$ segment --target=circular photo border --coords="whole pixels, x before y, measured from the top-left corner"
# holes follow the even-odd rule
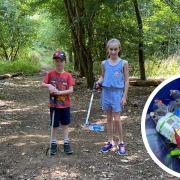
[[[154,89],[154,90],[150,95],[148,99],[145,104],[142,114],[141,119],[141,132],[143,140],[145,146],[147,151],[155,163],[161,168],[168,173],[172,175],[180,178],[180,173],[177,172],[171,169],[166,166],[161,162],[160,161],[155,155],[151,149],[148,142],[146,135],[146,129],[145,127],[146,117],[148,110],[149,107],[153,99],[158,92],[165,86],[169,83],[176,79],[180,78],[180,74],[173,76],[169,78],[164,81]]]

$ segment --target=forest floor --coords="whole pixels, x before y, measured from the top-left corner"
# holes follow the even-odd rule
[[[70,134],[71,142],[74,152],[71,156],[63,153],[63,145],[61,129],[59,129],[58,142],[58,153],[53,157],[46,156],[46,150],[49,145],[49,111],[47,106],[48,98],[48,90],[40,87],[41,82],[44,74],[42,73],[34,76],[24,77],[16,77],[0,81],[0,179],[30,179],[40,180],[59,179],[116,179],[120,180],[133,179],[146,179],[151,180],[168,179],[176,179],[165,172],[155,164],[146,151],[143,142],[141,134],[141,114],[145,103],[149,95],[153,91],[154,87],[142,87],[130,86],[128,104],[124,109],[122,116],[122,120],[124,131],[124,136],[127,152],[127,156],[119,156],[113,151],[106,154],[98,153],[101,147],[107,139],[105,132],[93,132],[82,129],[87,112],[88,107],[91,94],[91,91],[86,88],[84,79],[76,79],[79,83],[74,87],[75,91],[71,97],[72,101],[72,106],[71,110],[72,118],[72,123],[70,127]],[[93,103],[90,119],[91,121],[105,123],[105,116],[101,110],[99,101],[100,93],[96,92]]]

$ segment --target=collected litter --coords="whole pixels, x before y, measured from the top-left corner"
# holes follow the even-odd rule
[[[170,155],[173,156],[180,156],[180,91],[178,90],[170,90],[170,95],[172,99],[166,100],[168,99],[155,99],[154,101],[153,108],[153,112],[150,113],[150,116],[154,121],[156,125],[156,130],[163,136],[169,140],[169,143],[172,143],[177,145],[177,148],[174,149],[170,151]],[[165,103],[166,101],[166,105]]]

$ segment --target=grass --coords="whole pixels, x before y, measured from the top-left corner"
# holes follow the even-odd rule
[[[174,55],[169,57],[169,58],[161,60],[161,61],[157,59],[145,63],[146,75],[149,78],[155,78],[160,77],[167,78],[174,75],[178,74],[180,71],[180,55],[176,54]]]
[[[3,60],[0,60],[0,74],[14,73],[18,72],[22,72],[26,75],[33,75],[35,73],[40,71],[41,69],[40,63],[39,62],[35,60],[31,60],[27,59],[27,60],[22,59],[18,59],[18,60],[12,62]]]
[[[159,60],[161,59],[155,58],[154,58],[150,60],[146,60],[145,65],[145,69],[146,77],[149,78],[167,78],[174,75],[178,74],[180,71],[180,56],[179,54],[175,54],[169,57],[170,58]],[[132,77],[140,77],[139,68],[138,64],[129,63],[129,67],[131,67],[133,64],[133,70],[130,69],[129,75]],[[99,74],[100,72],[100,63],[98,62],[94,62],[94,70],[95,74]]]
[[[52,57],[49,55],[53,53],[48,52],[44,54],[45,53],[42,54],[38,52],[29,52],[29,54],[25,54],[22,56],[20,56],[18,60],[12,62],[3,60],[0,60],[0,74],[22,72],[26,75],[32,75],[40,71],[41,69],[41,63],[46,64],[53,68],[54,66],[52,61]],[[180,56],[179,54],[175,54],[166,59],[160,60],[157,58],[152,59],[148,61],[147,59],[145,63],[146,77],[149,78],[162,78],[160,77],[166,78],[170,77],[170,76],[178,74],[180,71]],[[100,71],[100,62],[94,62],[94,73],[99,75]],[[68,71],[74,72],[74,70],[73,63],[68,63],[66,64],[65,65],[65,70]],[[133,71],[130,71],[130,76],[139,76],[139,69],[137,65],[137,68],[134,68]]]

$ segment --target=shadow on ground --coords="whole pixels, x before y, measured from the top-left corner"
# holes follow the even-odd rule
[[[58,143],[58,152],[56,156],[50,158],[45,154],[49,141],[49,111],[47,106],[48,96],[47,90],[39,87],[43,77],[40,75],[32,77],[17,77],[13,79],[4,80],[0,82],[0,100],[1,98],[0,112],[0,179],[77,179],[149,179],[172,179],[172,176],[162,171],[151,159],[144,147],[142,139],[140,126],[143,107],[149,95],[153,91],[154,87],[130,87],[129,94],[129,99],[128,106],[124,108],[122,115],[123,126],[127,152],[127,156],[118,156],[114,151],[104,155],[98,152],[106,140],[106,132],[92,132],[82,129],[86,115],[89,101],[92,92],[85,87],[85,82],[75,87],[75,92],[72,97],[72,123],[70,129],[70,134],[72,146],[74,151],[73,155],[68,156],[63,153],[63,144],[61,130],[59,128]],[[90,118],[91,122],[100,122],[105,123],[105,116],[101,110],[99,100],[100,94],[96,93],[93,103],[92,112]]]

